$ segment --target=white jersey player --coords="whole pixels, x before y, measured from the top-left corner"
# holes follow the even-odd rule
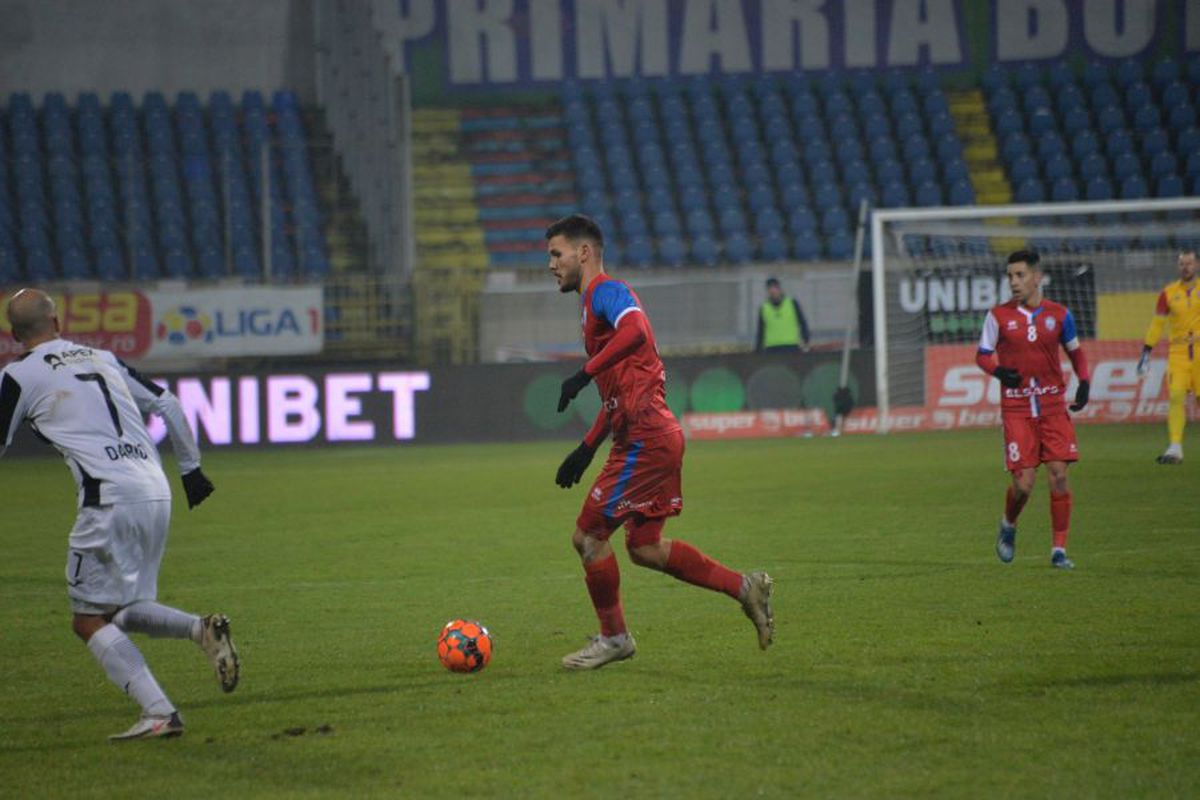
[[[13,335],[27,351],[0,373],[0,455],[8,447],[18,426],[26,420],[36,435],[60,451],[77,483],[79,511],[69,538],[66,577],[75,633],[85,642],[112,681],[142,706],[142,716],[128,731],[109,738],[125,740],[181,735],[184,724],[126,632],[141,632],[152,636],[193,639],[206,652],[226,693],[237,687],[240,666],[225,615],[198,616],[156,603],[158,573],[167,537],[171,507],[170,489],[155,446],[144,424],[143,414],[155,413],[165,420],[191,508],[212,494],[213,486],[200,469],[200,453],[177,399],[118,360],[112,353],[62,340],[53,302],[43,291],[26,289],[13,295],[7,309]]]

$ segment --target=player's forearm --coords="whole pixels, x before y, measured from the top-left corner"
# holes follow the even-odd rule
[[[613,336],[605,346],[584,365],[584,372],[593,377],[618,363],[631,354],[649,338],[644,316],[639,310],[625,314],[621,320]]]
[[[1066,351],[1067,353],[1077,378],[1081,381],[1090,381],[1090,375],[1087,360],[1082,347],[1076,347],[1075,349]]]
[[[182,407],[177,398],[169,392],[164,391],[154,400],[153,411],[161,417],[167,430],[181,475],[199,468],[201,460],[200,452],[191,429],[183,412]]]
[[[996,369],[999,365],[998,357],[994,352],[988,353],[977,351],[975,360],[980,369],[989,375],[993,375]]]
[[[1161,338],[1167,319],[1165,316],[1156,315],[1152,320],[1144,340],[1144,345],[1149,348],[1153,348]]]
[[[602,407],[588,432],[583,440],[586,445],[594,450],[602,443],[607,436],[610,428],[608,415]]]

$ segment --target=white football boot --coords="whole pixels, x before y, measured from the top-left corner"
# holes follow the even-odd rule
[[[223,691],[227,693],[234,691],[238,683],[240,675],[240,663],[237,651],[230,636],[228,617],[222,614],[212,614],[201,619],[202,629],[199,645],[208,657],[217,676]]]
[[[633,657],[636,651],[636,642],[631,635],[609,638],[598,635],[592,638],[587,646],[562,658],[562,667],[572,670],[596,669],[612,662],[624,660]]]
[[[143,740],[157,738],[172,738],[181,736],[184,732],[184,725],[177,711],[167,715],[144,715],[131,727],[122,733],[109,736],[109,740],[113,742]]]
[[[766,572],[753,572],[744,575],[742,591],[739,598],[744,612],[756,627],[760,649],[765,650],[772,645],[775,625],[770,602],[774,582]]]

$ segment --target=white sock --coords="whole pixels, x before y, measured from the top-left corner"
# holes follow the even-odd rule
[[[145,633],[154,638],[190,639],[196,642],[200,641],[201,621],[199,616],[151,601],[141,601],[121,609],[113,618],[112,622],[124,631],[129,632]]]
[[[1182,443],[1170,443],[1166,451],[1166,454],[1176,456],[1182,458],[1183,452]]]
[[[623,633],[612,636],[606,636],[602,637],[607,644],[616,646],[623,645],[628,638],[628,633]]]
[[[86,644],[102,667],[110,680],[140,705],[145,715],[164,716],[173,713],[176,709],[167,698],[150,671],[140,651],[121,629],[114,624],[108,624],[96,632]]]
[[[1052,547],[1052,555],[1059,553],[1065,554],[1065,548],[1061,547]]]

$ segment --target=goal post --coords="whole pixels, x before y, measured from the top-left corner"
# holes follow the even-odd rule
[[[880,433],[903,428],[943,428],[990,424],[998,419],[997,390],[972,363],[986,310],[1009,298],[1004,259],[1013,251],[1032,248],[1041,256],[1046,297],[1066,305],[1075,316],[1084,346],[1101,354],[1099,370],[1111,391],[1092,392],[1098,401],[1087,415],[1099,421],[1156,419],[1165,413],[1165,391],[1160,403],[1157,394],[1165,364],[1165,344],[1155,351],[1156,366],[1147,379],[1133,386],[1129,371],[1154,310],[1154,298],[1165,284],[1177,278],[1176,260],[1180,250],[1200,247],[1200,198],[932,208],[876,209],[870,217],[870,316],[860,312],[860,326],[873,329],[861,344],[873,343],[875,359],[876,417],[870,425]]]

